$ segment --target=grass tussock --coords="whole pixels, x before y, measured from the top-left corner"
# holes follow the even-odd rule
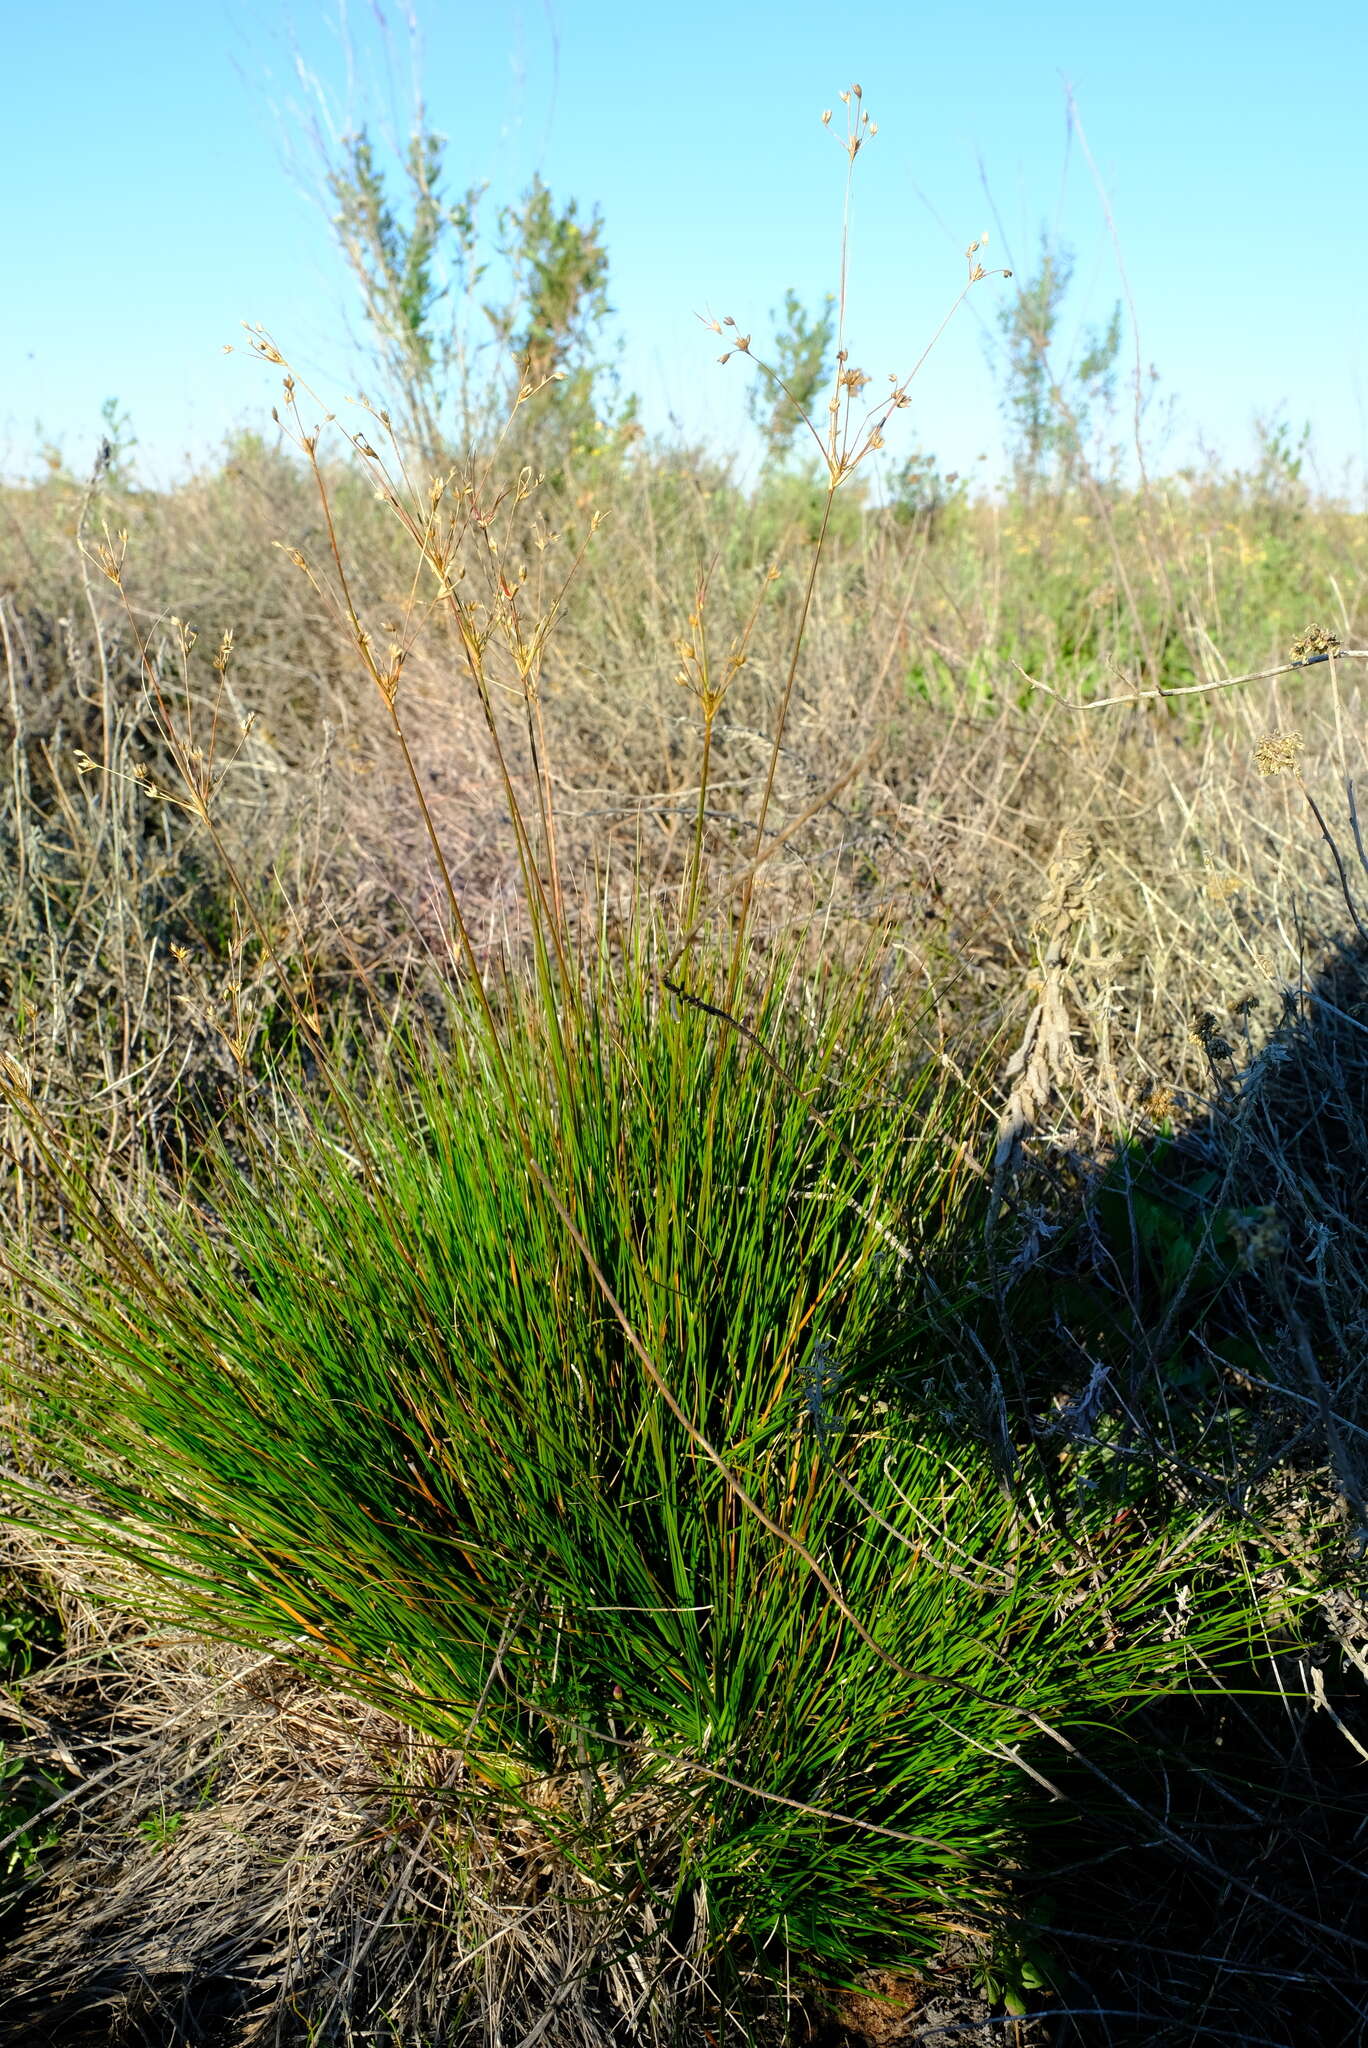
[[[652,1792],[687,1845],[676,1885],[701,1891],[710,1925],[761,1953],[778,1941],[839,1971],[871,1954],[911,1961],[951,1918],[987,1909],[1048,1764],[1024,1758],[1252,1654],[1261,1623],[1245,1588],[1217,1567],[1227,1540],[1195,1514],[1149,1528],[1143,1489],[1095,1481],[1062,1527],[1000,1485],[987,1452],[958,1442],[939,1410],[943,1307],[919,1275],[954,1229],[954,1121],[912,1081],[890,1103],[887,1033],[858,982],[816,1023],[786,1024],[781,978],[740,1041],[696,1002],[643,1002],[640,981],[610,983],[548,1038],[545,1011],[516,1010],[492,1040],[467,1023],[434,1064],[346,1110],[347,1150],[316,1123],[242,1175],[220,1160],[188,1206],[153,1213],[146,1250],[131,1230],[92,1218],[110,1266],[90,1288],[53,1288],[32,1389],[35,1451],[115,1514],[62,1510],[162,1582],[155,1604],[181,1623],[269,1646],[288,1632],[307,1667],[421,1729],[504,1789],[562,1777],[569,1810],[538,1809],[585,1856],[613,1856],[613,1813]],[[60,1396],[41,1360],[64,1366]]]

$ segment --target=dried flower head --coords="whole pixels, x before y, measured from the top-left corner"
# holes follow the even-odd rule
[[[0,1052],[0,1081],[8,1090],[21,1095],[30,1095],[32,1090],[32,1071],[22,1060],[7,1052]]]
[[[1338,636],[1322,625],[1312,623],[1295,640],[1290,651],[1290,659],[1295,665],[1340,652],[1342,643]]]
[[[1295,731],[1274,731],[1260,739],[1256,747],[1255,757],[1260,774],[1265,777],[1286,773],[1298,773],[1298,762],[1306,746],[1302,733]]]
[[[1189,1033],[1190,1041],[1198,1045],[1210,1060],[1218,1062],[1233,1059],[1235,1048],[1221,1032],[1218,1018],[1209,1011],[1202,1013],[1195,1021]]]

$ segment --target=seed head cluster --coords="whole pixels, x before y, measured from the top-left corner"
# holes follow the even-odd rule
[[[1276,730],[1260,738],[1254,754],[1259,772],[1264,777],[1298,772],[1298,765],[1305,748],[1305,742],[1301,732]]]
[[[1340,637],[1322,625],[1311,623],[1295,640],[1290,650],[1290,659],[1294,664],[1306,662],[1340,652],[1342,645]]]

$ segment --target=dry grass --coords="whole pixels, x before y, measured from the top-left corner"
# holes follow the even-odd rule
[[[324,2040],[407,2041],[443,2037],[456,2017],[468,2039],[519,2039],[550,2011],[558,2014],[559,2039],[600,2046],[618,2037],[665,2040],[683,2005],[697,2008],[696,1973],[664,1928],[633,1924],[513,1811],[503,1817],[457,1756],[433,1750],[381,1716],[311,1688],[282,1663],[147,1631],[131,1618],[132,1600],[92,1558],[30,1551],[10,1565],[40,1572],[61,1604],[67,1647],[12,1707],[26,1731],[25,1753],[68,1786],[59,1854],[3,1967],[6,2039],[60,2043]],[[647,1869],[659,1829],[645,1810],[635,1823],[636,1847]],[[569,1789],[548,1783],[542,1795],[553,1802]]]

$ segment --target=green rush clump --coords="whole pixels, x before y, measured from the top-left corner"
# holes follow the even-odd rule
[[[946,1921],[992,1908],[1065,1735],[1083,1746],[1141,1702],[1187,1688],[1196,1656],[1209,1668],[1247,1657],[1256,1627],[1239,1571],[1211,1572],[1222,1542],[1192,1520],[1151,1533],[1138,1500],[1101,1489],[1065,1531],[1008,1489],[947,1407],[942,1364],[950,1305],[934,1277],[968,1212],[954,1173],[966,1102],[911,1061],[904,1031],[856,975],[797,1010],[794,982],[772,964],[745,1030],[660,982],[637,955],[559,1006],[534,995],[463,1015],[440,1048],[415,1038],[377,1081],[258,1139],[244,1164],[214,1156],[196,1202],[164,1200],[139,1224],[87,1205],[100,1260],[65,1281],[44,1275],[43,1357],[27,1384],[40,1451],[80,1489],[50,1513],[144,1573],[154,1608],[201,1631],[281,1651],[465,1755],[469,1770],[526,1805],[609,1885],[635,1881],[612,1851],[617,1818],[649,1797],[679,1839],[679,1895],[705,1899],[708,1926],[754,1953],[777,1939],[828,1963],[924,1953]]]

